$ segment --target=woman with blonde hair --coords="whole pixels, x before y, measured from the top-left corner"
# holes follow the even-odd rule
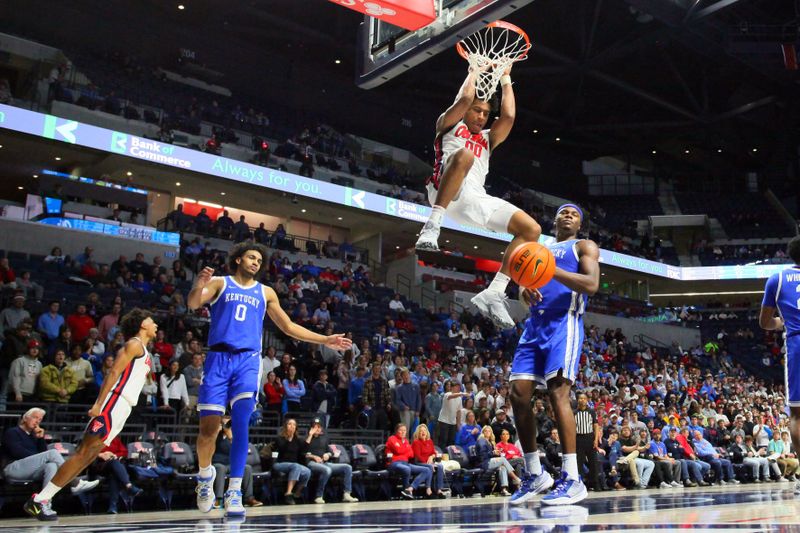
[[[426,424],[419,424],[414,432],[412,446],[415,462],[420,465],[430,468],[434,478],[432,489],[439,498],[446,498],[445,491],[451,490],[445,485],[444,467],[441,461],[441,455],[437,453]]]
[[[491,427],[487,425],[482,428],[476,446],[476,452],[481,462],[481,468],[486,472],[497,471],[501,488],[500,493],[503,496],[510,496],[511,492],[508,490],[510,477],[517,486],[520,480],[511,465],[505,457],[500,456],[500,452],[496,450],[496,446],[494,433]]]

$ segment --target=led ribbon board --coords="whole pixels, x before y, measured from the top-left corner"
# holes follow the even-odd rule
[[[53,116],[0,104],[0,128],[139,159],[180,169],[193,171],[349,207],[424,223],[431,212],[429,207],[352,188],[312,179],[161,142]],[[601,249],[600,261],[605,264],[641,273],[678,280],[710,280],[761,279],[783,269],[787,265],[758,265],[703,267],[677,267]],[[495,233],[486,229],[462,225],[445,216],[443,227],[454,230],[507,242],[513,237],[506,233]],[[542,236],[539,241],[545,244],[552,241],[553,237]]]

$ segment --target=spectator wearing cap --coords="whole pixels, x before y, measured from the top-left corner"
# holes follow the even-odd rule
[[[497,442],[501,441],[501,435],[503,431],[508,431],[512,443],[516,440],[516,429],[513,423],[508,418],[505,407],[499,407],[496,411],[494,420],[491,425],[493,431]]]
[[[652,438],[649,448],[649,452],[655,464],[655,471],[656,479],[659,484],[660,488],[680,487],[681,468],[681,463],[670,456],[667,451],[665,444],[661,441],[662,433],[659,428],[652,429]]]
[[[27,352],[27,345],[31,337],[32,324],[28,319],[20,322],[14,330],[7,332],[5,339],[0,350],[0,405],[5,405],[6,397],[8,396],[9,374],[12,363],[19,357]]]
[[[24,295],[20,292],[17,292],[13,297],[11,306],[4,309],[0,313],[0,333],[10,329],[15,329],[20,322],[26,319],[31,320],[30,313],[24,308],[26,300]]]
[[[351,503],[359,500],[351,495],[352,487],[352,467],[348,464],[338,462],[338,451],[332,451],[327,434],[324,430],[322,417],[317,417],[313,420],[306,439],[307,448],[306,455],[306,465],[313,475],[317,473],[318,477],[314,503],[321,504],[327,503],[324,499],[325,489],[330,478],[335,475],[342,476],[344,488],[343,502]]]
[[[686,437],[681,435],[677,429],[671,426],[668,430],[668,438],[663,440],[669,456],[680,462],[681,468],[681,477],[685,487],[708,486],[708,483],[703,480],[704,473],[711,469],[709,464],[699,461]],[[688,436],[688,428],[685,435]]]
[[[66,354],[62,351],[57,351],[53,359],[53,363],[44,367],[41,371],[38,387],[39,398],[44,402],[68,403],[72,395],[77,389],[78,381],[72,370],[66,363]]]
[[[715,473],[717,485],[724,485],[728,483],[738,484],[740,482],[734,478],[735,476],[730,459],[721,457],[719,453],[715,450],[711,443],[704,438],[701,431],[693,431],[693,444],[699,459],[710,464]]]
[[[34,400],[39,376],[42,370],[42,365],[39,360],[40,354],[40,342],[34,339],[28,341],[26,353],[13,361],[10,369],[9,376],[14,401],[18,402]]]
[[[60,302],[57,300],[52,300],[49,304],[47,312],[40,315],[37,321],[37,329],[41,334],[48,344],[58,338],[60,329],[65,323],[65,319],[60,313]]]
[[[328,380],[328,374],[327,370],[323,368],[318,372],[318,381],[313,384],[312,391],[312,405],[314,412],[329,414],[333,412],[336,406],[336,401],[337,393],[336,389]]]

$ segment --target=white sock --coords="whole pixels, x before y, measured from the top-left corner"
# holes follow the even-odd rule
[[[51,500],[62,488],[57,486],[51,482],[50,482],[34,497],[34,501],[38,503]]]
[[[524,456],[526,470],[529,474],[534,475],[540,475],[542,472],[542,468],[538,452],[534,452],[530,453],[525,453]]]
[[[241,477],[235,478],[233,477],[229,479],[229,490],[231,490],[240,491],[241,489],[242,478]]]
[[[499,271],[498,271],[494,278],[490,284],[487,290],[498,292],[504,295],[511,278]]]
[[[204,478],[210,478],[214,475],[214,470],[213,466],[210,465],[206,467],[200,467],[199,470],[198,476]]]
[[[573,454],[563,454],[562,469],[566,472],[569,479],[575,480],[579,479],[578,467],[577,463],[576,454],[572,453]]]
[[[426,224],[425,223],[425,228],[428,228],[429,224],[433,227],[431,228],[439,229],[441,226],[442,220],[444,216],[446,209],[438,205],[434,205],[428,220]]]

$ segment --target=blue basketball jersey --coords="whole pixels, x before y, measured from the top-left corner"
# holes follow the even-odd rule
[[[780,315],[783,319],[787,338],[800,334],[800,266],[793,266],[771,276],[766,283],[762,306],[777,308]]]
[[[532,313],[542,311],[571,311],[578,315],[582,315],[585,310],[587,299],[586,295],[575,292],[556,280],[552,280],[539,290],[543,298],[538,305],[530,307]],[[548,246],[556,261],[556,265],[564,271],[575,273],[579,271],[579,266],[577,245],[579,240],[574,239],[555,243]]]
[[[264,294],[262,284],[257,282],[251,286],[246,288],[241,286],[231,277],[223,277],[224,286],[220,294],[210,305],[211,313],[211,321],[208,338],[208,344],[216,349],[232,352],[247,351],[260,352],[262,348],[262,339],[266,307],[267,303]]]

